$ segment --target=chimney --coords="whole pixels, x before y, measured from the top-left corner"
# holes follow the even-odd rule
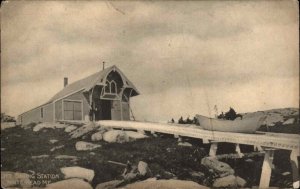
[[[105,62],[103,60],[103,69],[102,70],[106,69],[105,68]]]
[[[68,84],[68,78],[66,77],[64,77],[64,86],[65,88]]]

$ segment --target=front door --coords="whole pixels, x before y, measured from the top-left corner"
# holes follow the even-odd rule
[[[109,100],[100,100],[100,110],[98,110],[101,115],[101,118],[99,119],[104,120],[111,120],[111,101]]]

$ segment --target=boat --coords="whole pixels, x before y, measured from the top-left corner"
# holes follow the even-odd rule
[[[267,118],[264,116],[260,116],[248,118],[231,120],[226,120],[222,119],[210,118],[205,116],[199,115],[195,115],[196,119],[198,120],[201,127],[206,130],[215,131],[227,132],[242,133],[254,133],[263,123],[263,121]]]

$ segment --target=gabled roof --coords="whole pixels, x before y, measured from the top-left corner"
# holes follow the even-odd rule
[[[114,65],[112,66],[107,68],[87,77],[77,81],[70,84],[65,87],[51,98],[47,103],[49,103],[57,100],[72,94],[81,90],[88,91],[97,85],[101,85],[104,86],[106,82],[106,78],[108,74],[112,71],[117,71],[120,75],[122,78],[124,85],[124,87],[134,89],[135,94],[134,92],[132,95],[133,96],[140,94],[136,88],[131,81],[129,81],[127,77],[122,73],[120,69],[119,69]]]
[[[70,84],[65,87],[51,98],[49,101],[39,106],[22,113],[23,114],[19,114],[22,115],[30,111],[48,104],[68,96],[75,93],[83,90],[87,92],[95,86],[100,85],[104,86],[106,82],[106,78],[108,74],[112,71],[117,71],[120,75],[122,77],[123,83],[123,87],[127,88],[131,88],[133,89],[133,93],[131,93],[131,96],[135,96],[140,94],[138,90],[136,88],[131,81],[129,81],[127,77],[122,73],[120,69],[114,65],[112,66],[107,68],[89,76],[80,80],[74,82]]]

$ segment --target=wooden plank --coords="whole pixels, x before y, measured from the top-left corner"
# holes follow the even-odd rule
[[[224,154],[216,155],[216,158],[219,159],[237,159],[241,158],[240,155],[236,154],[237,153],[234,153],[230,154]],[[245,153],[243,154],[244,156],[242,157],[247,158],[248,158],[256,156],[264,156],[264,152],[253,152],[249,153]]]

